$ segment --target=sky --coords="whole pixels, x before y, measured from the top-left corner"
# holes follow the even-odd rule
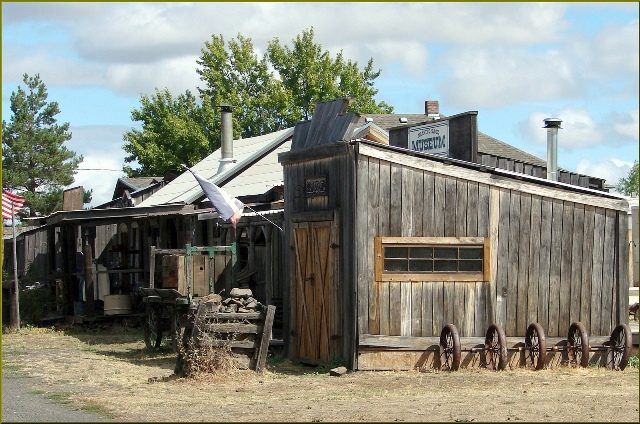
[[[546,159],[546,130],[542,128],[544,118],[557,117],[563,121],[559,136],[558,164],[561,168],[605,179],[615,185],[639,157],[639,3],[166,3],[2,3],[2,120],[11,120],[10,95],[22,82],[22,74],[39,74],[49,90],[49,100],[59,102],[58,122],[69,122],[73,136],[66,146],[84,157],[73,185],[93,189],[93,206],[110,200],[124,162],[123,133],[141,124],[131,120],[131,111],[140,105],[140,96],[152,94],[155,88],[167,88],[175,95],[202,85],[196,72],[199,52],[212,35],[222,34],[226,40],[241,34],[251,38],[260,56],[274,36],[287,44],[303,30],[313,26],[317,42],[334,54],[340,51],[363,66],[370,57],[382,72],[374,86],[379,90],[376,99],[391,104],[397,113],[424,113],[424,100],[438,100],[444,116],[478,110],[478,130],[539,157]]]

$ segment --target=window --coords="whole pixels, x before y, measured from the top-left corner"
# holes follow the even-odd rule
[[[475,237],[376,237],[375,243],[376,267],[376,281],[488,281],[489,259],[488,239]]]

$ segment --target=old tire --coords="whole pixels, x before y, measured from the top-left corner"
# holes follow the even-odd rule
[[[607,362],[607,368],[618,370],[624,370],[627,365],[629,359],[630,351],[632,344],[632,335],[629,326],[625,324],[619,324],[612,332],[608,343]]]
[[[531,323],[527,329],[525,339],[525,346],[528,352],[525,359],[527,366],[537,370],[543,369],[545,365],[546,349],[546,340],[544,331],[538,323]]]
[[[487,329],[485,340],[485,346],[486,368],[493,370],[502,370],[506,369],[507,361],[506,337],[502,327],[498,324],[493,324]]]
[[[161,308],[158,304],[152,303],[145,303],[144,328],[144,339],[146,347],[150,350],[155,350],[159,348],[162,340],[161,319]]]
[[[454,324],[448,324],[441,330],[440,341],[440,359],[441,369],[445,370],[456,371],[459,369],[461,358],[461,350],[459,336],[457,329]]]
[[[567,351],[570,363],[572,363],[581,367],[587,367],[589,363],[589,353],[590,349],[588,335],[584,325],[580,322],[575,322],[571,324],[568,332],[567,347]]]

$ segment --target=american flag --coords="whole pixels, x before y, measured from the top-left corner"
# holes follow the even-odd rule
[[[17,195],[3,189],[2,194],[2,215],[3,219],[12,218],[12,214],[15,214],[18,210],[22,208],[25,198],[22,196]]]

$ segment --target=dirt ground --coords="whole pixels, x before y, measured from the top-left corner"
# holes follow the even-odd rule
[[[91,411],[118,421],[263,421],[271,422],[294,421],[312,422],[329,421],[588,421],[639,421],[639,368],[628,367],[622,372],[596,368],[579,369],[562,367],[534,372],[522,369],[495,373],[487,370],[463,370],[455,372],[357,372],[338,377],[330,377],[325,369],[301,366],[275,356],[268,360],[268,371],[261,375],[248,371],[236,371],[195,380],[172,378],[175,356],[167,349],[155,354],[146,353],[140,329],[124,330],[117,326],[99,331],[79,330],[68,332],[37,329],[24,330],[19,334],[2,334],[2,371],[29,377],[34,384],[33,392],[64,400],[68,406]]]

